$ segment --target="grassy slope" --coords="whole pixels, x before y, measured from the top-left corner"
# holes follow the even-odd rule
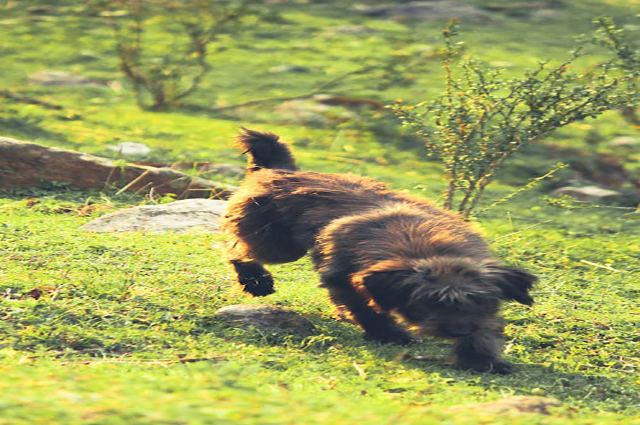
[[[636,303],[637,226],[616,210],[556,210],[530,194],[485,214],[479,220],[497,250],[507,261],[532,269],[542,277],[534,309],[508,304],[504,315],[509,319],[507,356],[521,369],[517,375],[498,377],[453,371],[437,361],[403,360],[403,355],[446,355],[447,343],[428,339],[407,348],[387,347],[363,341],[356,327],[337,321],[307,262],[273,268],[279,281],[279,292],[265,300],[250,300],[235,288],[217,246],[223,238],[209,235],[90,235],[75,230],[90,218],[77,208],[90,199],[97,206],[93,216],[142,201],[129,197],[58,190],[5,193],[0,198],[0,391],[0,424],[263,423],[408,423],[630,423],[638,405],[631,311]],[[107,29],[92,20],[64,15],[34,19],[15,6],[0,23],[10,36],[0,39],[5,72],[0,75],[0,83],[66,106],[63,112],[9,102],[0,107],[1,134],[111,156],[105,146],[124,140],[140,141],[154,148],[153,156],[162,160],[212,160],[240,163],[228,143],[240,123],[269,129],[293,141],[303,167],[327,172],[356,171],[435,198],[442,187],[435,165],[422,162],[420,156],[379,141],[369,127],[352,123],[338,124],[336,128],[314,128],[282,122],[270,124],[277,116],[264,110],[250,120],[236,121],[198,114],[139,112],[127,93],[104,88],[50,88],[25,85],[25,76],[40,69],[67,69],[110,80],[117,77]],[[233,102],[259,97],[306,92],[309,86],[356,66],[359,59],[390,49],[387,39],[417,32],[422,44],[436,41],[438,24],[420,25],[410,29],[399,23],[366,20],[333,5],[283,6],[288,25],[255,28],[233,40],[196,101],[202,104]],[[514,72],[544,57],[562,57],[574,34],[589,30],[588,17],[604,12],[622,17],[631,15],[625,1],[576,3],[562,21],[536,22],[506,18],[494,27],[466,27],[472,49],[488,60],[512,62]],[[307,316],[318,328],[317,334],[306,339],[281,333],[229,328],[217,322],[212,315],[219,306],[243,302],[282,304]],[[551,416],[511,418],[445,412],[449,406],[500,398],[512,394],[547,394],[579,410],[560,409]],[[556,137],[558,142],[577,145],[588,130],[608,137],[631,133],[613,114],[607,118],[567,129]],[[437,65],[417,87],[377,93],[363,82],[356,82],[344,93],[365,96],[418,98],[437,89]],[[380,31],[364,36],[326,36],[325,27],[364,24]],[[282,64],[305,65],[313,71],[308,74],[274,74],[267,69]],[[183,356],[212,360],[189,364],[174,363]],[[27,295],[35,287],[44,293],[38,300]],[[509,189],[498,185],[491,195],[502,195]],[[76,112],[82,119],[68,119]]]

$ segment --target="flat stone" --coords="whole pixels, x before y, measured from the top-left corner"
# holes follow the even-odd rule
[[[273,109],[286,121],[291,122],[322,125],[333,125],[337,120],[341,122],[356,119],[358,115],[353,112],[340,107],[336,107],[320,103],[315,100],[310,99],[308,100],[295,100],[284,102]]]
[[[237,165],[224,163],[204,162],[200,161],[194,162],[181,162],[165,163],[154,161],[136,161],[136,164],[141,165],[157,167],[167,167],[176,170],[192,170],[205,173],[228,175],[234,176],[243,175],[246,173],[246,168]]]
[[[116,145],[110,146],[107,148],[116,152],[121,155],[128,156],[143,156],[147,155],[151,152],[151,148],[141,143],[133,142],[123,142]]]
[[[105,85],[103,82],[87,77],[65,71],[51,70],[44,70],[30,75],[28,78],[29,82],[43,85],[62,86],[73,86],[96,85]]]
[[[611,140],[608,144],[613,147],[640,147],[640,137],[628,136],[620,136]]]
[[[469,411],[485,413],[497,416],[511,413],[522,414],[524,413],[549,415],[548,407],[557,407],[561,405],[559,401],[554,399],[539,397],[517,396],[489,402],[455,406],[447,410],[452,412],[465,411]]]
[[[534,10],[531,16],[532,18],[540,20],[556,20],[560,19],[564,17],[564,13],[558,10],[546,8],[542,9]]]
[[[132,232],[137,231],[153,233],[172,232],[183,233],[187,232],[210,233],[219,233],[219,226],[221,218],[226,208],[227,202],[219,200],[199,199],[187,199],[159,205],[150,205],[135,207],[108,214],[83,225],[80,229],[91,232]]]
[[[343,26],[338,26],[330,28],[327,31],[328,34],[344,34],[351,35],[370,34],[378,32],[378,31],[372,28],[366,26],[360,25],[341,25]]]
[[[243,167],[232,164],[220,163],[206,163],[201,165],[198,169],[199,171],[204,172],[219,174],[228,175],[244,175],[247,170]]]
[[[305,66],[299,65],[280,65],[282,66],[277,66],[269,68],[269,71],[273,73],[307,73],[311,72],[311,68]]]
[[[311,334],[314,328],[313,324],[307,319],[293,311],[279,307],[266,305],[250,305],[241,304],[237,305],[231,305],[223,307],[216,311],[215,316],[231,323],[258,327],[261,328],[277,328],[292,331],[302,335],[307,335]]]
[[[603,188],[599,186],[591,185],[593,186],[575,187],[568,186],[560,188],[554,191],[554,195],[566,195],[582,201],[599,201],[608,198],[621,195],[620,192]]]

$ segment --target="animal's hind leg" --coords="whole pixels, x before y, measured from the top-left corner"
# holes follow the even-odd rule
[[[265,296],[275,292],[273,278],[270,272],[264,268],[263,264],[248,260],[231,260],[230,262],[233,266],[237,274],[238,281],[243,287],[244,291],[253,295],[254,296]]]
[[[239,283],[244,286],[244,291],[256,296],[264,296],[275,292],[273,277],[261,264],[278,264],[296,261],[305,255],[308,248],[307,243],[297,240],[289,227],[278,223],[276,214],[270,207],[272,203],[270,196],[255,196],[231,203],[225,218],[225,230],[234,237],[229,246],[229,260],[237,274]]]
[[[288,237],[286,229],[280,230],[271,226],[267,229],[261,229],[243,240],[236,243],[237,247],[242,246],[241,252],[231,256],[230,262],[233,266],[237,274],[239,283],[244,287],[244,291],[256,296],[265,296],[275,292],[273,276],[264,268],[263,263],[270,264],[293,262],[304,256],[307,250],[305,246],[295,242],[292,237]]]
[[[274,264],[292,262],[297,260],[306,254],[307,248],[296,241],[288,235],[289,231],[285,229],[279,229],[275,226],[266,226],[236,242],[231,250],[230,262],[233,266],[237,274],[238,281],[243,287],[244,291],[255,296],[265,296],[275,292],[273,276],[262,264]]]
[[[292,262],[303,257],[313,242],[313,240],[302,240],[294,234],[292,229],[288,222],[282,218],[280,213],[272,208],[272,201],[270,196],[255,196],[231,204],[226,215],[225,229],[235,238],[234,249],[237,253],[235,259],[246,259],[267,264],[276,264]]]

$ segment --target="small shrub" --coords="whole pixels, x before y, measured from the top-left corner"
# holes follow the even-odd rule
[[[177,105],[180,101],[197,90],[204,77],[212,69],[206,58],[213,52],[211,46],[222,34],[237,31],[242,21],[249,16],[258,14],[253,4],[257,2],[246,0],[184,0],[180,1],[158,0],[98,0],[91,5],[100,9],[100,16],[105,17],[113,30],[120,69],[131,84],[136,94],[139,106],[144,109],[161,110]],[[146,31],[153,26],[157,33],[165,35],[163,40],[147,40]]]
[[[618,57],[621,67],[629,76],[630,91],[637,94],[637,84],[638,70],[640,70],[640,59],[637,46],[633,45],[626,33],[620,29],[616,27],[611,18],[605,17],[600,17],[593,22],[598,26],[592,42],[602,45],[610,50]],[[640,117],[638,117],[635,99],[633,101],[620,106],[621,115],[626,121],[635,126],[640,126]]]
[[[599,32],[600,39],[609,39],[616,57],[583,74],[570,71],[574,62],[584,54],[588,43],[583,42],[564,63],[553,65],[543,61],[536,69],[516,78],[505,78],[500,69],[491,69],[472,59],[464,60],[454,68],[453,59],[461,46],[452,42],[458,27],[452,22],[443,32],[447,55],[443,63],[445,71],[445,91],[438,99],[413,105],[396,104],[393,108],[402,121],[424,140],[430,155],[444,164],[448,187],[444,206],[468,217],[477,206],[487,185],[491,183],[503,162],[523,146],[571,123],[629,104],[633,94],[632,80],[638,73],[620,60],[629,57],[630,47],[624,47],[618,30],[608,21],[609,26]]]

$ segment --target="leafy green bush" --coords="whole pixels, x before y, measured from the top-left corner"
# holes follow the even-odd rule
[[[443,32],[447,54],[443,63],[445,71],[445,91],[438,99],[413,105],[395,104],[394,110],[401,120],[423,138],[430,154],[443,164],[449,184],[444,207],[455,210],[468,217],[477,206],[487,185],[491,183],[503,162],[523,146],[573,122],[596,116],[604,112],[630,103],[634,92],[632,81],[637,75],[637,69],[632,66],[632,48],[625,44],[620,31],[608,20],[600,21],[599,39],[617,54],[614,58],[587,72],[579,73],[570,71],[577,60],[585,54],[589,43],[584,40],[564,63],[552,65],[547,62],[540,63],[536,69],[516,78],[504,78],[500,69],[491,69],[472,59],[466,59],[455,66],[452,60],[461,46],[452,41],[457,32],[457,25],[451,22]]]

